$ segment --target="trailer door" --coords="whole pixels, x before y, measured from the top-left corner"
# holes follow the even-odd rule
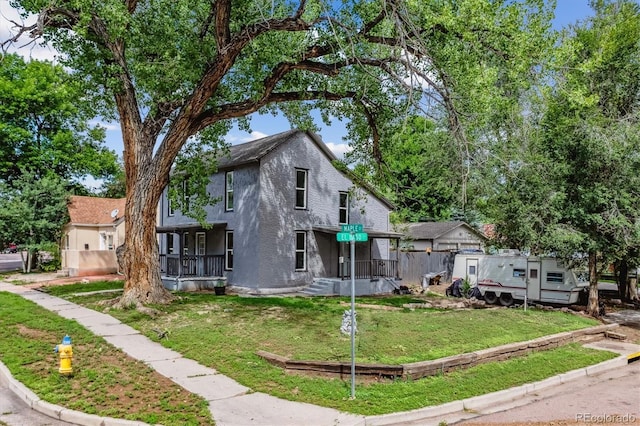
[[[541,296],[540,288],[541,278],[540,278],[542,273],[541,268],[541,262],[529,260],[527,263],[527,298],[531,300],[540,300]]]
[[[474,286],[477,285],[478,279],[478,258],[466,258],[466,277],[469,282],[470,286]]]

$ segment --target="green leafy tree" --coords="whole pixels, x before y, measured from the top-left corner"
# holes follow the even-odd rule
[[[379,158],[380,125],[390,117],[425,106],[423,95],[444,107],[435,114],[449,114],[450,127],[462,136],[462,126],[474,120],[460,120],[456,98],[462,94],[451,84],[445,58],[454,55],[461,61],[466,54],[457,50],[468,45],[478,50],[477,56],[497,57],[508,47],[528,44],[528,40],[538,40],[550,11],[543,0],[528,0],[518,6],[509,1],[450,0],[425,8],[423,2],[400,0],[388,2],[361,0],[344,3],[330,1],[194,0],[106,0],[98,3],[87,0],[62,0],[53,4],[48,0],[14,0],[15,6],[40,15],[37,25],[19,28],[10,43],[26,32],[35,37],[45,36],[57,50],[68,54],[62,61],[87,83],[85,99],[105,111],[115,107],[122,128],[127,199],[124,268],[126,283],[120,305],[169,302],[172,298],[161,285],[155,230],[155,210],[180,152],[191,161],[177,161],[201,173],[210,167],[202,162],[200,142],[217,147],[235,119],[248,128],[246,117],[255,112],[272,113],[280,111],[297,127],[314,128],[309,112],[318,107],[327,119],[331,116],[352,119],[351,133],[361,141],[371,141],[373,156]],[[203,195],[205,177],[187,171],[188,189]],[[487,37],[487,27],[495,35],[520,30],[504,47]],[[484,12],[504,11],[505,26],[483,17]],[[472,20],[471,25],[450,21],[460,13]],[[541,52],[528,49],[522,56]],[[490,82],[498,81],[498,76],[490,76]],[[435,19],[444,13],[448,20]],[[465,75],[462,68],[454,74]],[[505,86],[511,80],[504,75]]]
[[[640,244],[640,198],[638,192],[640,181],[637,171],[640,167],[639,140],[640,60],[640,6],[632,1],[594,1],[595,16],[576,26],[564,35],[556,56],[553,84],[546,88],[536,131],[525,130],[521,132],[522,154],[511,161],[502,176],[503,190],[496,198],[495,206],[505,205],[497,213],[499,234],[506,240],[539,253],[552,252],[571,258],[580,253],[587,254],[590,282],[589,313],[598,315],[598,299],[597,284],[602,270],[616,263],[627,269],[638,265],[638,248]]]
[[[427,219],[436,220],[446,220],[450,219],[457,204],[461,187],[458,172],[452,167],[451,160],[456,154],[455,145],[446,129],[438,128],[433,122],[421,117],[413,117],[389,138],[381,140],[382,159],[385,169],[378,184],[382,187],[396,207],[399,220],[413,222]]]
[[[83,102],[84,90],[61,66],[39,61],[26,62],[16,54],[9,54],[0,58],[0,180],[10,182],[21,176],[22,170],[28,169],[38,178],[52,172],[71,183],[80,183],[87,174],[99,178],[108,177],[116,171],[116,154],[104,147],[105,130],[99,126],[89,124],[95,113],[90,104]]]
[[[62,227],[69,221],[67,208],[68,194],[65,181],[53,173],[40,177],[32,171],[23,170],[19,177],[15,178],[11,185],[4,183],[0,183],[0,241],[11,241],[19,243],[21,249],[26,251],[26,257],[23,250],[23,268],[26,273],[31,271],[36,254],[43,248],[57,247],[61,237]]]

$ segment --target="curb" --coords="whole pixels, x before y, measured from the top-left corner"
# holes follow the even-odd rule
[[[9,389],[28,406],[32,409],[51,418],[74,424],[85,426],[151,426],[143,422],[112,418],[89,414],[74,410],[69,409],[44,401],[33,392],[13,377],[11,373],[4,364],[0,361],[0,383],[6,383]]]
[[[453,415],[459,412],[462,418],[476,417],[469,414],[475,411],[490,409],[498,406],[496,411],[500,411],[504,408],[498,407],[501,404],[514,402],[513,408],[528,402],[524,397],[536,395],[537,391],[573,381],[583,377],[596,375],[603,372],[628,365],[628,355],[622,355],[613,359],[605,361],[595,365],[574,370],[551,377],[538,382],[530,383],[507,389],[444,404],[400,413],[394,413],[377,416],[365,417],[366,426],[378,426],[395,425],[401,423],[411,423],[431,421],[438,423],[436,417]],[[519,399],[523,399],[522,404],[515,403]],[[481,414],[488,414],[494,411],[488,411]]]

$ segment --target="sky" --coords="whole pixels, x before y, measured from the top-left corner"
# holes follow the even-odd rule
[[[278,116],[253,114],[251,124],[252,132],[248,133],[235,128],[230,131],[226,139],[229,143],[234,144],[245,142],[291,129],[287,119]],[[558,29],[582,19],[592,14],[588,0],[557,0],[556,15],[553,26]],[[343,139],[346,135],[345,123],[335,118],[329,127],[317,119],[316,123],[320,128],[318,133],[329,148],[340,158],[350,149]],[[17,13],[9,4],[9,0],[0,0],[0,40],[6,40],[9,35],[10,24],[8,20],[20,21]],[[116,121],[112,123],[100,122],[102,126],[106,128],[106,145],[121,157],[123,149],[122,139],[119,125]],[[21,48],[17,52],[28,58],[53,60],[55,53],[51,48]]]

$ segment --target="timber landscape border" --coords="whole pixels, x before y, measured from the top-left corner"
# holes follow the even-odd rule
[[[587,343],[605,337],[607,333],[618,327],[618,324],[607,324],[545,336],[528,341],[512,343],[482,350],[441,358],[434,360],[395,365],[385,364],[371,364],[355,363],[355,375],[395,378],[401,377],[406,380],[413,380],[476,366],[487,362],[501,361],[539,351],[551,349],[575,342]],[[292,372],[309,372],[343,376],[348,376],[351,372],[351,363],[347,361],[311,361],[294,360],[264,351],[257,351],[257,355],[274,365]]]

